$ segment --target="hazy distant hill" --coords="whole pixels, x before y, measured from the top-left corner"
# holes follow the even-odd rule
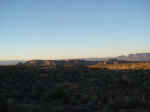
[[[119,60],[128,61],[150,61],[150,53],[139,53],[135,54],[129,54],[128,56],[124,56],[123,54],[123,56],[115,57],[111,58],[113,57],[98,58],[86,58],[82,60],[91,61],[103,61],[111,59],[115,59],[114,58]]]
[[[112,59],[112,57],[107,57],[103,58],[84,58],[80,60],[91,61],[104,61],[110,59]]]
[[[130,54],[127,56],[120,56],[119,55],[118,60],[133,61],[150,61],[150,53],[138,53],[136,54]]]
[[[7,61],[0,61],[0,65],[15,65],[19,63],[19,62],[24,63],[24,61],[20,60],[22,61],[16,60],[9,60]]]

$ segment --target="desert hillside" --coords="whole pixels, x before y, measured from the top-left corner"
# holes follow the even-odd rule
[[[88,68],[101,69],[116,70],[150,70],[150,63],[129,63],[125,64],[101,64],[89,65]]]

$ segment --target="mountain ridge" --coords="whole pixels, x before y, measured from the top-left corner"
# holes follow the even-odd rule
[[[115,59],[125,61],[150,61],[150,53],[136,53],[134,54],[123,55],[116,57],[111,57],[97,58],[85,58],[71,59],[56,60],[50,60],[53,61],[60,61],[75,60],[90,61],[106,61],[110,59]],[[31,61],[44,61],[42,62],[47,61],[51,61],[49,60],[42,60],[38,59],[40,60],[31,60],[27,61],[19,60],[12,60],[0,61],[0,65],[15,65],[19,63],[23,63]],[[49,62],[45,62],[48,64],[49,64]]]

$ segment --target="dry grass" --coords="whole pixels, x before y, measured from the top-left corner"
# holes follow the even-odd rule
[[[92,65],[88,66],[88,68],[97,69],[102,69],[117,70],[150,70],[150,63],[131,63],[127,64],[100,64]]]

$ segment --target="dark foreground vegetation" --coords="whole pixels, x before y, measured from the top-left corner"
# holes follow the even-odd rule
[[[29,67],[19,65],[21,66],[1,66],[0,69],[0,112],[150,112],[150,71],[146,70],[108,70],[90,69],[82,67],[66,69],[62,67],[58,67],[55,69],[50,69],[45,71],[37,67]]]

